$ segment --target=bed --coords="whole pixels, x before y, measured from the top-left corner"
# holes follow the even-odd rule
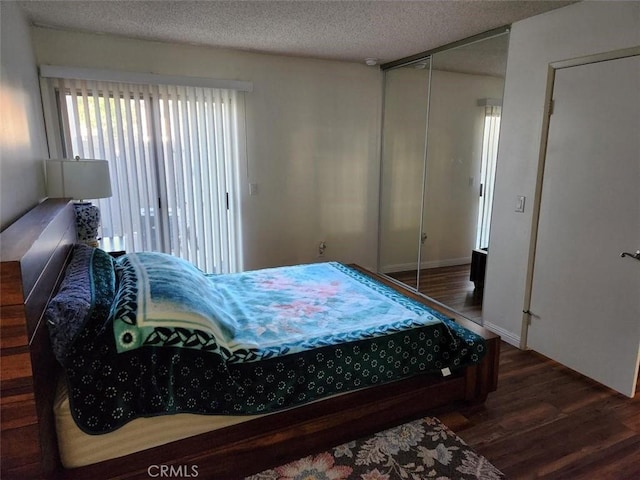
[[[54,405],[59,399],[59,370],[43,315],[62,280],[75,240],[73,205],[62,200],[47,200],[25,215],[1,234],[2,262],[2,449],[3,453],[2,474],[8,478],[149,478],[148,468],[153,465],[172,465],[185,471],[197,465],[198,475],[207,478],[239,478],[357,436],[365,435],[424,414],[433,408],[460,401],[482,402],[497,385],[499,337],[441,308],[438,313],[456,320],[457,324],[484,338],[482,360],[469,366],[464,362],[449,375],[415,372],[403,379],[349,391],[337,391],[331,396],[316,395],[293,403],[286,400],[271,414],[250,410],[239,412],[247,416],[238,423],[234,421],[211,432],[201,433],[120,457],[77,468],[62,468],[55,430]],[[335,265],[337,269],[380,285],[386,284],[402,294],[411,305],[426,301],[359,267]],[[275,355],[273,349],[261,351],[243,348],[230,348],[224,354]],[[120,339],[132,340],[126,329],[120,331]],[[222,409],[218,414],[239,413]],[[102,430],[116,429],[104,424]]]

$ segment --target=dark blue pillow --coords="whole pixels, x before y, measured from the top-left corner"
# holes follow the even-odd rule
[[[115,274],[111,257],[104,251],[81,244],[74,246],[72,257],[67,267],[59,289],[55,296],[49,303],[45,312],[45,316],[49,328],[53,351],[57,359],[62,362],[66,355],[67,349],[91,314],[95,297],[95,289],[94,274],[111,276],[115,280]],[[94,262],[94,255],[102,257],[100,262]],[[99,268],[104,271],[94,273],[94,268]]]

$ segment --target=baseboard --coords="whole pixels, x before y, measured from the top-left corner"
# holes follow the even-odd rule
[[[520,336],[506,330],[500,327],[489,322],[483,321],[482,326],[487,329],[500,336],[502,340],[509,344],[518,348],[520,348]]]
[[[444,267],[471,264],[471,257],[461,257],[463,258],[458,258],[438,260],[422,262],[420,269],[426,269]],[[416,270],[416,263],[405,263],[403,264],[399,264],[389,265],[381,268],[381,273],[392,273]]]
[[[383,273],[393,273],[406,271],[415,270],[416,268],[415,263],[411,264],[412,263],[407,263],[403,264],[397,264],[381,267],[380,271]]]

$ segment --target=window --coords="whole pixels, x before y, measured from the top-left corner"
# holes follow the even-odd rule
[[[238,158],[238,92],[227,89],[120,83],[50,78],[49,85],[57,106],[64,158],[74,157],[104,159],[109,161],[113,196],[107,199],[95,200],[101,211],[101,235],[105,242],[123,243],[128,251],[161,251],[187,259],[206,272],[225,273],[239,270],[239,233],[236,194]]]
[[[480,182],[481,181],[480,189],[478,217],[477,225],[476,244],[477,249],[488,249],[495,179],[497,160],[497,156],[501,114],[501,107],[494,105],[486,105],[485,109]]]

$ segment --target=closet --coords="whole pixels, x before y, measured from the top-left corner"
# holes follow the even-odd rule
[[[484,266],[487,257],[492,202],[509,34],[508,28],[504,27],[434,50],[383,65],[384,75],[384,101],[381,160],[379,255],[379,272],[480,323]]]

